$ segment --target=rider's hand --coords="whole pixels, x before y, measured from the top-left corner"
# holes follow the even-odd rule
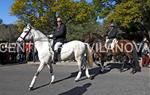
[[[53,35],[51,33],[49,36],[48,34],[48,38],[53,38]]]

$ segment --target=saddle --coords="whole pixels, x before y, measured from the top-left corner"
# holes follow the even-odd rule
[[[62,45],[59,46],[57,52],[58,50],[59,55],[61,52],[62,46],[67,43],[69,42],[67,41],[62,42]],[[52,48],[54,52],[54,45],[55,45],[54,43],[52,47]]]

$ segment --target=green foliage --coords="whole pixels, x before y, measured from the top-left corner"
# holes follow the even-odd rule
[[[25,27],[25,23],[21,20],[18,20],[17,23],[17,28],[18,26],[17,30],[20,32],[22,32],[23,28]]]
[[[93,3],[87,3],[86,0],[80,0],[80,2],[74,2],[74,0],[15,0],[14,3],[11,8],[11,14],[17,16],[19,19],[18,23],[19,31],[21,31],[25,24],[26,23],[30,22],[32,25],[38,29],[43,32],[50,32],[55,30],[56,18],[58,16],[62,17],[63,20],[66,25],[67,23],[68,31],[68,36],[67,36],[70,40],[75,39],[82,39],[82,35],[86,32],[95,31],[99,30],[99,27],[96,21],[97,16],[104,19],[104,25],[107,25],[112,19],[117,23],[118,27],[120,27],[123,29],[129,30],[134,24],[138,22],[139,23],[144,25],[148,28],[150,24],[150,0],[93,0]]]
[[[44,32],[51,31],[53,29],[54,23],[54,13],[50,12],[52,11],[50,6],[52,5],[54,1],[52,0],[15,0],[15,1],[11,8],[11,13],[12,15],[16,15],[20,20],[23,20],[20,22],[29,23],[30,23],[38,29]],[[18,23],[19,24],[21,24],[17,26],[21,26],[22,29],[22,24]]]
[[[141,13],[142,11],[143,19],[143,23],[145,27],[149,30],[150,30],[150,26],[149,28],[150,22],[150,17],[149,19],[150,15],[150,0],[144,0],[142,4]]]
[[[11,8],[11,13],[12,15],[16,15],[19,19],[26,23],[30,23],[38,29],[44,32],[49,32],[54,31],[55,24],[56,22],[55,20],[57,15],[58,15],[62,17],[65,23],[69,23],[80,24],[84,23],[88,21],[88,19],[93,18],[94,13],[92,13],[93,11],[93,7],[88,4],[89,3],[83,2],[75,2],[72,0],[56,0],[58,1],[52,0],[15,0],[15,1]],[[19,26],[21,26],[20,24]]]
[[[150,13],[150,0],[93,0],[94,7],[97,15],[98,16],[101,18],[104,18],[104,22],[106,26],[110,23],[112,19],[117,23],[118,27],[123,28],[121,29],[129,30],[135,23],[139,23],[143,25],[150,30],[149,26],[150,22],[150,17],[149,19]]]
[[[69,37],[68,35],[69,40],[76,39],[81,39],[83,33],[89,30],[90,31],[92,31],[90,27],[90,22],[95,23],[96,19],[95,11],[94,10],[94,6],[90,4],[88,4],[85,0],[81,2],[75,2],[72,0],[32,0],[15,0],[14,3],[11,8],[11,14],[17,16],[19,19],[18,23],[17,21],[18,30],[21,32],[26,23],[32,23],[30,24],[43,32],[50,32],[55,31],[55,29],[56,17],[59,16],[62,18],[64,23],[67,24],[68,32]],[[89,25],[87,28],[86,25]]]
[[[81,24],[87,22],[89,19],[94,17],[93,14],[94,14],[93,11],[93,6],[92,6],[85,2],[74,2],[71,0],[57,0],[59,1],[55,2],[53,7],[52,8],[53,12],[57,12],[57,15],[60,15],[66,22],[67,23],[72,23],[77,24],[75,23]]]
[[[108,14],[108,21],[109,23],[112,19],[116,22],[120,24],[118,25],[128,28],[130,24],[130,23],[139,22],[143,21],[142,20],[142,15],[140,11],[141,4],[139,3],[135,0],[130,0],[126,2],[123,2],[117,5],[114,10],[109,16]]]
[[[105,18],[114,8],[115,5],[114,4],[115,1],[118,1],[116,0],[93,0],[94,7],[97,15],[98,16],[101,18]]]

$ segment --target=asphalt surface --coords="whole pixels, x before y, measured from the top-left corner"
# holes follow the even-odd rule
[[[129,72],[132,70],[125,71],[120,73],[117,68],[113,68],[109,71],[102,73],[99,72],[99,68],[95,66],[91,69],[90,68],[90,73],[93,77],[95,79],[91,80],[86,78],[84,74],[80,80],[81,81],[75,82],[74,80],[77,74],[78,69],[76,65],[55,65],[54,67],[55,77],[55,84],[49,84],[50,80],[50,75],[47,67],[41,72],[38,78],[33,91],[28,91],[28,87],[34,74],[37,69],[38,65],[26,64],[23,64],[19,65],[8,65],[0,66],[0,95],[150,95],[150,68],[142,68],[142,72],[137,73],[133,75]]]

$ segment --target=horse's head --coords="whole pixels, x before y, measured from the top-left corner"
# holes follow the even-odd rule
[[[32,32],[31,34],[32,26],[30,24],[26,24],[28,25],[23,29],[23,31],[17,40],[18,42],[22,42],[26,40],[31,40],[33,37]]]

